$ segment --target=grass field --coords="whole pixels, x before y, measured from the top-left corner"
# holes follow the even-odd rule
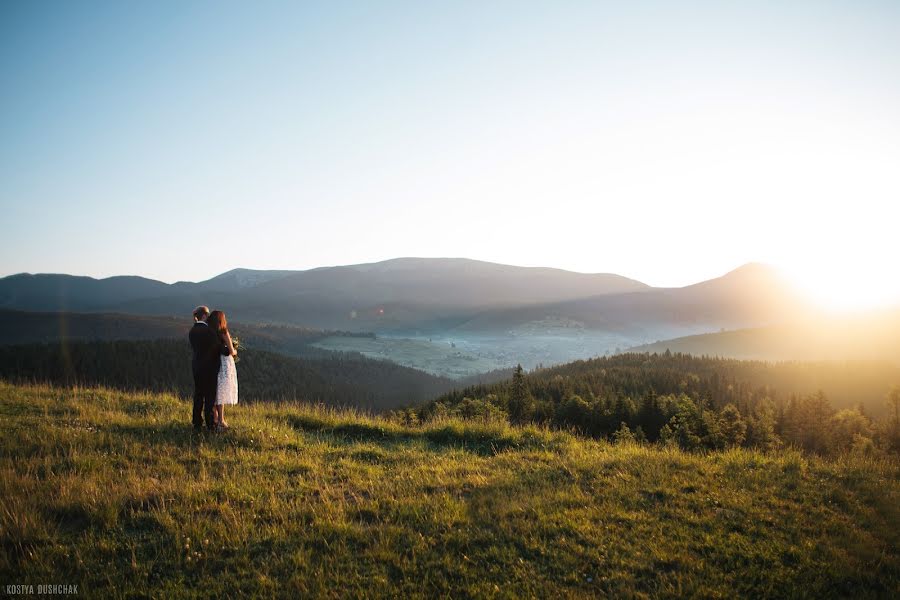
[[[848,457],[830,462],[790,451],[769,455],[742,450],[702,455],[667,449],[586,441],[568,434],[496,424],[446,422],[409,428],[373,418],[306,407],[258,404],[230,410],[231,433],[213,436],[195,434],[189,429],[189,401],[171,396],[13,386],[0,382],[0,584],[77,584],[81,597],[283,596],[288,597],[591,597],[894,597],[900,589],[900,466],[896,460]]]

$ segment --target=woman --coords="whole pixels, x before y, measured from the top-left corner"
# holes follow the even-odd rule
[[[224,405],[235,405],[238,401],[238,386],[236,368],[234,357],[238,355],[228,328],[225,314],[219,310],[215,310],[210,313],[207,322],[211,330],[215,332],[222,347],[221,366],[218,374],[216,400],[214,411],[214,420],[218,430],[227,430],[229,426],[224,417]]]

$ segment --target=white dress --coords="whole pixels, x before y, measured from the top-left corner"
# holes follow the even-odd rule
[[[221,356],[221,365],[218,375],[216,401],[216,405],[234,405],[238,403],[238,384],[237,377],[236,366],[233,356]]]

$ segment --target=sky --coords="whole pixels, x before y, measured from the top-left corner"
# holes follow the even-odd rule
[[[776,265],[821,296],[852,305],[900,297],[898,223],[900,191],[900,3],[883,1],[673,2],[125,2],[3,1],[0,8],[0,273],[59,272],[96,276],[138,274],[166,281],[205,279],[232,268],[289,269],[367,262],[403,256],[466,257],[518,265],[618,273],[655,285],[686,285],[756,260]]]

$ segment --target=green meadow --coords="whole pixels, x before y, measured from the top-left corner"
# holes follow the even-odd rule
[[[255,403],[230,409],[231,431],[220,435],[195,434],[189,426],[190,401],[170,395],[0,384],[0,584],[77,584],[81,597],[611,597],[889,598],[900,591],[900,463],[896,458],[847,455],[829,460],[784,449],[773,454],[741,449],[693,454],[673,448],[593,441],[563,432],[491,422],[440,421],[411,427],[367,415],[292,404]]]

